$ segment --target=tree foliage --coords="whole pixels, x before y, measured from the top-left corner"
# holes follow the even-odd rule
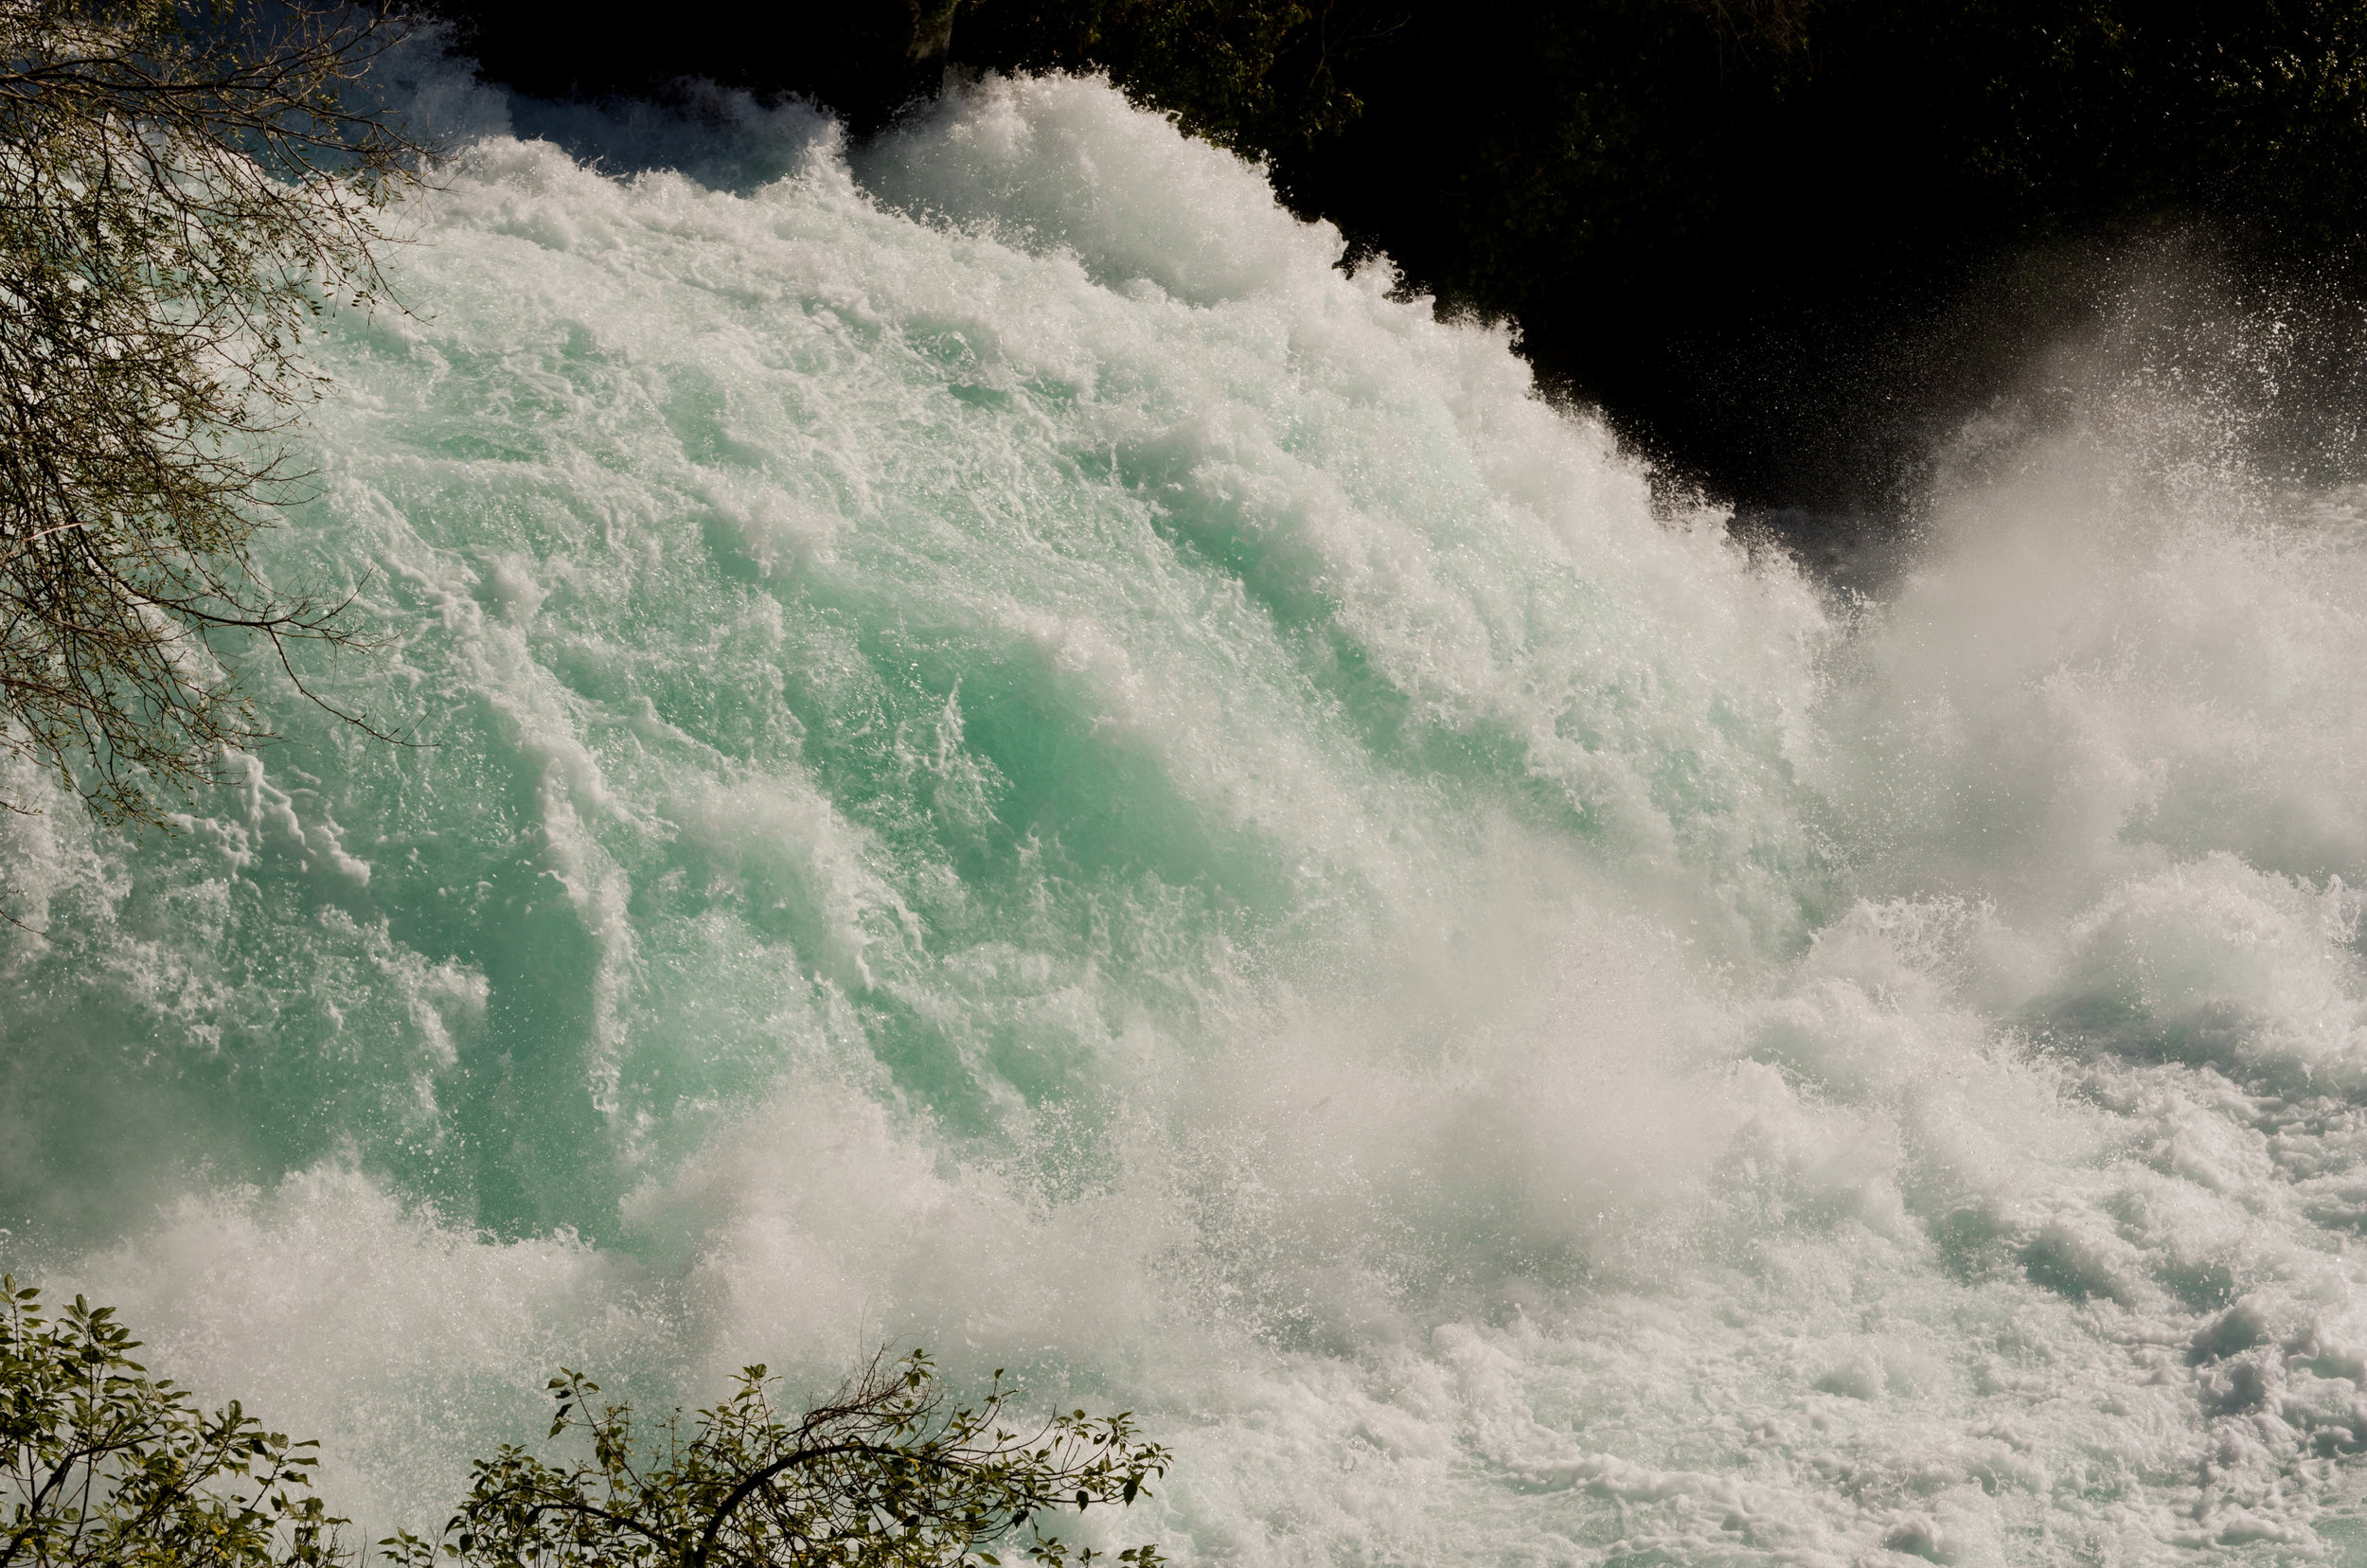
[[[911,1568],[999,1562],[990,1546],[1017,1537],[1016,1554],[1054,1567],[1100,1558],[1032,1526],[1059,1511],[1133,1503],[1168,1466],[1167,1451],[1140,1437],[1128,1413],[1097,1418],[1078,1410],[1028,1424],[1015,1421],[1001,1372],[977,1406],[952,1406],[927,1355],[917,1351],[896,1363],[877,1358],[834,1396],[792,1419],[777,1410],[765,1366],[745,1367],[732,1395],[686,1422],[678,1410],[649,1437],[636,1437],[627,1405],[592,1403],[599,1385],[571,1371],[550,1381],[557,1406],[549,1435],[583,1438],[591,1454],[559,1466],[514,1446],[479,1464],[469,1498],[434,1541],[406,1533],[383,1542],[409,1568],[433,1568],[439,1560],[519,1568]],[[1120,1551],[1118,1561],[1148,1568],[1162,1560],[1153,1545]]]
[[[403,1531],[380,1542],[385,1561],[423,1568],[996,1568],[996,1547],[1050,1568],[1104,1560],[1043,1527],[1057,1516],[1144,1499],[1171,1460],[1166,1448],[1143,1438],[1129,1413],[1095,1417],[1081,1409],[1022,1421],[1000,1371],[977,1404],[953,1403],[925,1352],[893,1362],[877,1356],[833,1396],[792,1417],[774,1402],[779,1384],[762,1365],[745,1367],[729,1397],[687,1418],[681,1410],[637,1433],[629,1405],[597,1401],[598,1384],[566,1369],[548,1383],[557,1404],[547,1436],[581,1444],[575,1458],[554,1462],[513,1445],[480,1462],[461,1506],[433,1539]],[[38,1291],[0,1278],[0,1568],[335,1568],[364,1561],[310,1488],[313,1446],[267,1430],[234,1402],[206,1415],[171,1381],[151,1379],[112,1310],[78,1298],[55,1319],[42,1312]],[[1115,1554],[1129,1568],[1157,1568],[1162,1556],[1147,1543]]]
[[[138,1346],[107,1308],[93,1309],[80,1296],[54,1320],[42,1313],[37,1291],[0,1277],[0,1568],[323,1568],[338,1559],[335,1520],[308,1489],[312,1446],[267,1430],[234,1402],[207,1415],[169,1380],[152,1380],[130,1353]]]
[[[337,598],[278,589],[257,567],[249,548],[256,528],[305,486],[281,441],[318,380],[301,356],[306,327],[331,293],[365,305],[386,296],[377,259],[384,205],[419,175],[426,151],[365,101],[372,70],[400,32],[384,15],[304,0],[0,0],[0,746],[38,759],[105,821],[158,822],[233,749],[266,738],[236,672],[240,653],[260,650],[285,666],[293,641],[353,642]]]
[[[2089,319],[2124,276],[2121,259],[2198,232],[2235,289],[2367,291],[2367,9],[2352,0],[1393,0],[1399,27],[1337,65],[1338,85],[1361,110],[1335,131],[1262,144],[1291,205],[1332,220],[1451,309],[1516,322],[1531,361],[1657,452],[1744,503],[1841,509],[1885,506],[1915,488],[1930,441],[2012,380],[2031,347]],[[1184,76],[1128,83],[1149,101],[1193,90]],[[982,13],[1052,0],[977,0]]]

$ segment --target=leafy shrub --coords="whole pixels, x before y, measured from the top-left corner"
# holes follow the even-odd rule
[[[267,1430],[234,1401],[208,1415],[169,1380],[152,1380],[130,1353],[139,1345],[106,1308],[92,1309],[80,1295],[57,1319],[44,1316],[36,1291],[0,1276],[0,1568],[321,1568],[340,1560],[334,1520],[308,1489],[313,1445]]]
[[[1000,1562],[988,1548],[1060,1509],[1132,1504],[1169,1463],[1166,1450],[1139,1438],[1129,1413],[1095,1418],[1080,1409],[1015,1430],[1001,1372],[979,1405],[951,1407],[929,1358],[917,1350],[897,1363],[875,1360],[829,1399],[792,1420],[776,1409],[765,1366],[745,1367],[732,1395],[686,1422],[678,1410],[649,1438],[636,1440],[627,1405],[592,1403],[599,1385],[571,1371],[550,1381],[557,1406],[549,1435],[586,1438],[591,1457],[559,1467],[512,1446],[478,1465],[470,1496],[434,1541],[406,1532],[383,1542],[407,1568],[432,1568],[440,1560],[547,1568],[869,1568]],[[1073,1559],[1065,1541],[1034,1530],[1016,1548],[1023,1557],[1058,1568]],[[1120,1551],[1118,1561],[1148,1568],[1162,1560],[1152,1545]],[[1079,1564],[1100,1557],[1089,1547],[1074,1556]]]
[[[1080,1409],[1022,1423],[1001,1372],[976,1405],[952,1404],[928,1356],[917,1350],[898,1363],[876,1357],[832,1397],[792,1418],[774,1404],[778,1383],[761,1364],[744,1368],[730,1396],[689,1418],[677,1409],[650,1432],[636,1434],[629,1405],[595,1401],[599,1385],[571,1370],[550,1380],[556,1405],[549,1438],[580,1438],[590,1452],[558,1464],[513,1445],[480,1462],[462,1506],[433,1539],[403,1531],[378,1543],[403,1568],[1000,1568],[995,1545],[1051,1568],[1103,1559],[1041,1528],[1054,1515],[1135,1503],[1171,1462],[1166,1449],[1142,1438],[1129,1413],[1095,1417]],[[330,1568],[362,1560],[309,1486],[313,1446],[267,1430],[234,1402],[206,1415],[171,1381],[151,1379],[112,1310],[77,1299],[55,1320],[42,1313],[37,1291],[5,1278],[0,1292],[0,1568]],[[1147,1543],[1115,1554],[1129,1568],[1157,1568],[1161,1554]]]

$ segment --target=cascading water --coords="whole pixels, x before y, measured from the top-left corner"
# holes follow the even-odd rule
[[[385,651],[311,668],[320,691],[417,742],[390,749],[272,688],[285,736],[168,840],[108,840],[64,805],[3,820],[6,928],[0,1187],[14,1270],[121,1306],[163,1369],[324,1440],[326,1490],[370,1528],[440,1521],[477,1453],[536,1434],[543,1378],[564,1361],[645,1401],[700,1401],[753,1360],[824,1387],[866,1345],[927,1344],[960,1381],[1006,1365],[1041,1399],[1134,1407],[1180,1457],[1170,1487],[1110,1528],[1199,1562],[2139,1562],[2183,1555],[2367,1556],[2354,1452],[2367,1443],[2367,989],[2353,887],[2367,870],[2367,537],[2352,498],[2271,494],[2206,416],[2137,385],[1990,453],[1935,501],[1925,556],[1881,604],[1842,605],[1706,515],[1669,514],[1598,427],[1539,402],[1500,331],[1439,322],[1278,208],[1260,176],[1089,81],[985,82],[867,150],[794,107],[709,133],[568,113],[477,142],[394,260],[412,316],[331,314],[319,356],[337,383],[308,437],[320,494],[265,542],[282,581],[350,585]],[[604,136],[688,171],[620,175],[576,157]]]

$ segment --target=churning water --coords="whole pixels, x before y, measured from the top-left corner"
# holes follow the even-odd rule
[[[1139,1410],[1180,1466],[1115,1531],[1203,1563],[2108,1562],[2355,1553],[2367,1426],[2367,531],[2344,494],[2283,495],[2247,474],[2238,432],[2139,376],[2098,388],[2048,426],[1969,438],[1913,566],[1878,603],[1842,603],[1709,515],[1668,510],[1598,426],[1546,406],[1499,331],[1441,322],[1278,208],[1261,176],[1089,81],[988,82],[868,150],[794,107],[707,132],[561,115],[478,142],[395,260],[412,315],[331,315],[320,353],[338,384],[308,437],[321,493],[265,543],[278,581],[353,586],[387,653],[314,668],[322,691],[418,742],[389,749],[267,687],[286,737],[168,840],[110,841],[63,806],[4,823],[8,907],[46,938],[0,928],[0,1185],[15,1270],[120,1305],[165,1369],[325,1441],[331,1499],[373,1527],[440,1521],[475,1454],[539,1431],[543,1379],[562,1361],[649,1401],[701,1400],[747,1361],[827,1387],[863,1346],[928,1345],[963,1381],[1008,1365],[1044,1400]]]

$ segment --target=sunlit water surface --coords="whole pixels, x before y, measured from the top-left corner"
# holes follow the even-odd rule
[[[418,742],[390,749],[261,682],[285,737],[166,840],[95,835],[69,806],[0,821],[9,908],[46,939],[0,927],[0,1246],[18,1274],[118,1304],[166,1369],[324,1441],[330,1499],[370,1529],[439,1522],[479,1452],[540,1434],[543,1379],[564,1361],[647,1402],[703,1401],[749,1361],[825,1387],[866,1346],[927,1345],[964,1386],[1006,1365],[1037,1399],[1134,1409],[1179,1457],[1170,1486],[1089,1539],[1148,1539],[1189,1563],[2136,1563],[2196,1556],[2353,1559],[2367,1400],[2367,990],[2355,887],[2367,878],[2367,537],[2350,495],[2277,493],[2207,409],[2125,381],[2046,426],[1989,433],[1932,501],[1922,554],[1879,603],[1842,602],[1709,514],[1666,508],[1600,427],[1540,402],[1501,331],[1446,323],[1278,207],[1262,176],[1091,82],[985,83],[866,150],[798,106],[711,126],[440,99],[477,140],[393,260],[409,313],[331,314],[318,351],[337,383],[306,439],[320,492],[263,546],[276,581],[353,588],[386,653],[308,665],[322,693]]]

